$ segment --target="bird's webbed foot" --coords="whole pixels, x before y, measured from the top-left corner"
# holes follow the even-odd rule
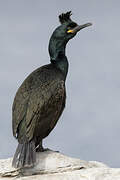
[[[42,141],[40,141],[39,145],[36,146],[36,152],[40,152],[49,151],[51,149],[45,148],[43,148],[42,143]]]
[[[48,148],[44,148],[38,145],[36,148],[36,152],[41,152],[50,151],[50,149]]]
[[[42,143],[42,141],[40,141],[40,142],[36,147],[36,152],[43,152],[48,151],[52,151],[54,150],[52,150],[48,148],[43,148]],[[59,153],[59,151],[54,151],[55,152]]]

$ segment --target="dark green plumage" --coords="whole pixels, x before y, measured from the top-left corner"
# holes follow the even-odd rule
[[[69,40],[74,37],[79,30],[83,28],[83,25],[79,26],[74,22],[70,18],[71,12],[68,12],[59,16],[59,20],[63,24],[57,28],[53,33],[51,37],[49,45],[49,49],[50,59],[51,63],[47,65],[41,67],[36,70],[29,75],[22,84],[18,90],[15,97],[13,105],[12,118],[13,135],[18,139],[18,146],[15,154],[13,160],[13,167],[18,168],[32,166],[36,163],[36,151],[42,151],[43,149],[42,145],[42,141],[45,137],[49,135],[49,134],[55,126],[59,118],[62,113],[65,106],[66,97],[65,82],[68,70],[68,61],[65,55],[65,51],[66,45]],[[70,32],[68,31],[73,30]]]

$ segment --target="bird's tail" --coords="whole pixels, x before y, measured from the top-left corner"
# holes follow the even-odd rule
[[[33,166],[35,164],[36,160],[36,156],[35,143],[32,141],[26,143],[20,144],[19,143],[15,153],[12,163],[12,166],[16,168],[29,167]]]

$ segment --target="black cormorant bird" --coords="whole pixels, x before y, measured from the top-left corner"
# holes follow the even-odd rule
[[[68,71],[68,61],[65,52],[66,45],[68,41],[74,37],[80,30],[91,25],[91,22],[83,25],[79,25],[75,22],[71,20],[70,15],[71,17],[71,11],[66,13],[59,16],[59,20],[61,24],[60,26],[56,28],[51,37],[49,44],[50,64],[45,65],[37,69],[28,76],[24,81],[18,90],[15,97],[12,109],[12,125],[13,133],[14,137],[18,139],[18,146],[15,153],[12,164],[16,168],[20,168],[33,166],[36,161],[36,151],[44,151],[42,145],[42,141],[45,137],[49,135],[49,134],[55,126],[62,113],[65,106],[66,97],[65,82]]]

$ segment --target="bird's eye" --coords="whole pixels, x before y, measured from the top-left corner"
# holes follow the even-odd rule
[[[67,27],[67,33],[73,33],[75,31],[73,29],[78,25],[76,23],[72,23],[68,25],[70,26]]]

